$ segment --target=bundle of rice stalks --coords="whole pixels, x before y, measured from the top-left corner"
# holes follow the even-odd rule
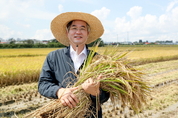
[[[131,65],[130,64],[129,65],[130,61],[124,57],[130,52],[124,52],[126,53],[119,54],[116,47],[116,49],[111,51],[106,49],[103,55],[98,55],[94,56],[91,60],[90,57],[87,62],[85,64],[84,68],[80,71],[79,80],[80,81],[79,84],[88,79],[89,78],[97,78],[100,74],[103,77],[99,80],[95,80],[100,82],[100,85],[101,89],[110,93],[110,98],[113,105],[118,104],[120,100],[121,101],[124,107],[129,105],[131,108],[137,112],[142,109],[143,105],[146,104],[146,97],[149,95],[150,89],[147,82],[143,80],[143,78],[145,74],[141,71],[136,69]]]
[[[26,118],[83,118],[88,115],[86,114],[87,112],[89,116],[90,113],[92,112],[88,109],[91,103],[91,100],[90,100],[88,95],[83,91],[85,90],[80,89],[76,91],[75,90],[75,95],[77,96],[79,101],[80,101],[78,105],[74,108],[70,108],[67,106],[63,106],[59,99],[51,101],[49,103],[25,116],[23,117]]]
[[[100,82],[100,87],[101,89],[110,93],[110,98],[113,105],[118,104],[121,100],[124,107],[128,105],[130,105],[134,110],[138,112],[146,102],[146,97],[148,96],[149,92],[149,88],[142,78],[144,74],[140,71],[135,69],[133,66],[129,65],[130,61],[125,58],[128,52],[122,54],[118,54],[117,47],[116,50],[110,51],[111,50],[106,50],[103,55],[95,55],[95,51],[97,50],[97,45],[94,50],[90,53],[81,70],[79,75],[76,75],[78,79],[78,81],[72,86],[74,87],[78,87],[81,89],[77,89],[74,94],[78,97],[79,101],[80,101],[76,108],[72,108],[66,107],[61,104],[59,99],[55,100],[24,117],[31,116],[29,117],[44,118],[46,117],[51,118],[55,118],[53,117],[62,118],[82,118],[87,115],[85,113],[94,114],[89,108],[91,104],[91,100],[89,95],[81,88],[81,84],[85,82],[88,78],[93,78],[95,82],[99,81]],[[95,79],[100,75],[103,77],[99,80]],[[97,104],[99,104],[98,97],[96,103]]]

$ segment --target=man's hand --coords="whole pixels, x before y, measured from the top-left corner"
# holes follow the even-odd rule
[[[99,95],[100,91],[99,89],[100,85],[100,82],[96,81],[99,80],[100,80],[102,76],[100,75],[97,79],[95,82],[94,80],[90,78],[85,81],[82,85],[82,87],[86,93],[90,94],[94,96],[95,96]]]
[[[64,106],[67,106],[71,108],[75,107],[77,104],[78,102],[79,104],[79,101],[75,95],[73,93],[74,90],[78,89],[78,87],[73,87],[75,88],[61,88],[57,91],[57,95],[61,102]]]

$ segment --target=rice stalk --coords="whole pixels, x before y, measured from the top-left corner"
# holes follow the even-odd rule
[[[140,111],[143,107],[144,104],[146,104],[146,99],[149,94],[150,90],[149,86],[147,84],[143,79],[143,75],[145,74],[140,71],[141,70],[136,70],[133,66],[129,65],[129,60],[125,59],[126,55],[130,52],[127,52],[122,54],[118,54],[116,49],[112,52],[106,50],[103,55],[95,55],[96,50],[97,46],[96,47],[89,55],[87,59],[84,63],[83,67],[80,71],[80,75],[76,75],[78,80],[73,86],[74,87],[79,87],[80,89],[77,90],[74,94],[76,95],[80,102],[76,107],[71,109],[68,107],[66,107],[61,104],[59,99],[55,100],[43,107],[38,109],[27,116],[40,116],[39,118],[49,117],[50,118],[56,118],[54,117],[61,118],[83,118],[87,113],[92,114],[94,114],[89,108],[91,104],[91,100],[89,95],[84,92],[81,88],[81,84],[87,80],[88,78],[92,78],[94,81],[98,81],[100,82],[100,87],[101,89],[110,93],[110,98],[113,105],[117,104],[121,101],[123,105],[123,107],[130,105],[132,109],[136,111],[136,112]],[[103,77],[99,80],[95,79],[100,75]],[[98,97],[97,98],[97,105],[100,103]]]
[[[84,92],[84,90],[80,89],[79,89],[75,91],[75,94],[78,98],[80,102],[79,103],[75,108],[70,108],[67,106],[63,106],[59,99],[54,100],[50,102],[42,107],[34,111],[29,114],[28,114],[23,118],[72,118],[70,117],[75,118],[82,118],[86,116],[86,113],[93,113],[91,112],[90,112],[89,107],[91,103],[91,101],[89,95]],[[82,96],[84,97],[81,97]],[[83,109],[84,108],[86,109]]]

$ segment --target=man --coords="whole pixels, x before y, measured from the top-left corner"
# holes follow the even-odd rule
[[[72,71],[74,73],[78,74],[80,69],[84,61],[87,57],[90,51],[88,49],[86,44],[89,44],[97,39],[103,34],[104,30],[102,25],[100,21],[96,17],[92,15],[87,13],[77,12],[67,12],[59,15],[52,20],[51,25],[51,29],[54,36],[58,41],[68,47],[54,51],[49,53],[45,61],[40,75],[38,89],[41,94],[46,97],[51,98],[60,99],[61,103],[65,106],[72,108],[76,106],[79,102],[77,97],[73,93],[74,90],[78,89],[77,87],[71,88],[65,88],[70,84],[74,84],[77,80],[74,74],[68,72]],[[96,96],[99,95],[100,101],[101,104],[105,102],[109,99],[109,93],[106,92],[100,89],[100,83],[92,80],[94,79],[89,78],[89,79],[85,81],[82,85],[82,87],[86,93],[90,94],[92,102],[91,108],[92,107],[96,108]],[[102,110],[100,107],[99,111],[93,110],[97,113],[98,111],[98,118],[102,118]],[[101,79],[102,75],[101,76],[95,79]],[[91,118],[95,117],[91,115]]]

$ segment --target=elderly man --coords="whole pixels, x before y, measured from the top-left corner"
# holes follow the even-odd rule
[[[40,93],[44,96],[50,98],[60,99],[61,103],[65,106],[72,108],[76,106],[79,101],[77,97],[73,93],[74,90],[78,89],[77,87],[67,88],[67,84],[74,84],[77,80],[73,73],[67,73],[71,71],[74,73],[79,74],[79,71],[82,67],[83,62],[86,60],[88,55],[90,51],[87,47],[87,44],[91,43],[97,39],[103,34],[104,30],[102,25],[100,21],[96,17],[92,15],[87,13],[77,12],[67,12],[59,15],[55,17],[51,23],[51,29],[54,36],[59,42],[67,46],[66,48],[60,49],[54,51],[49,53],[45,61],[40,75],[38,88]],[[98,113],[98,118],[102,118],[102,111],[101,106],[99,110],[100,111],[96,111],[96,96],[99,95],[100,100],[100,104],[106,102],[109,98],[109,93],[106,92],[100,89],[100,83],[94,83],[93,79],[89,79],[83,83],[82,87],[86,93],[90,94],[92,102],[91,106],[94,113]],[[90,118],[96,117],[91,114]],[[100,75],[96,80],[101,78]]]

